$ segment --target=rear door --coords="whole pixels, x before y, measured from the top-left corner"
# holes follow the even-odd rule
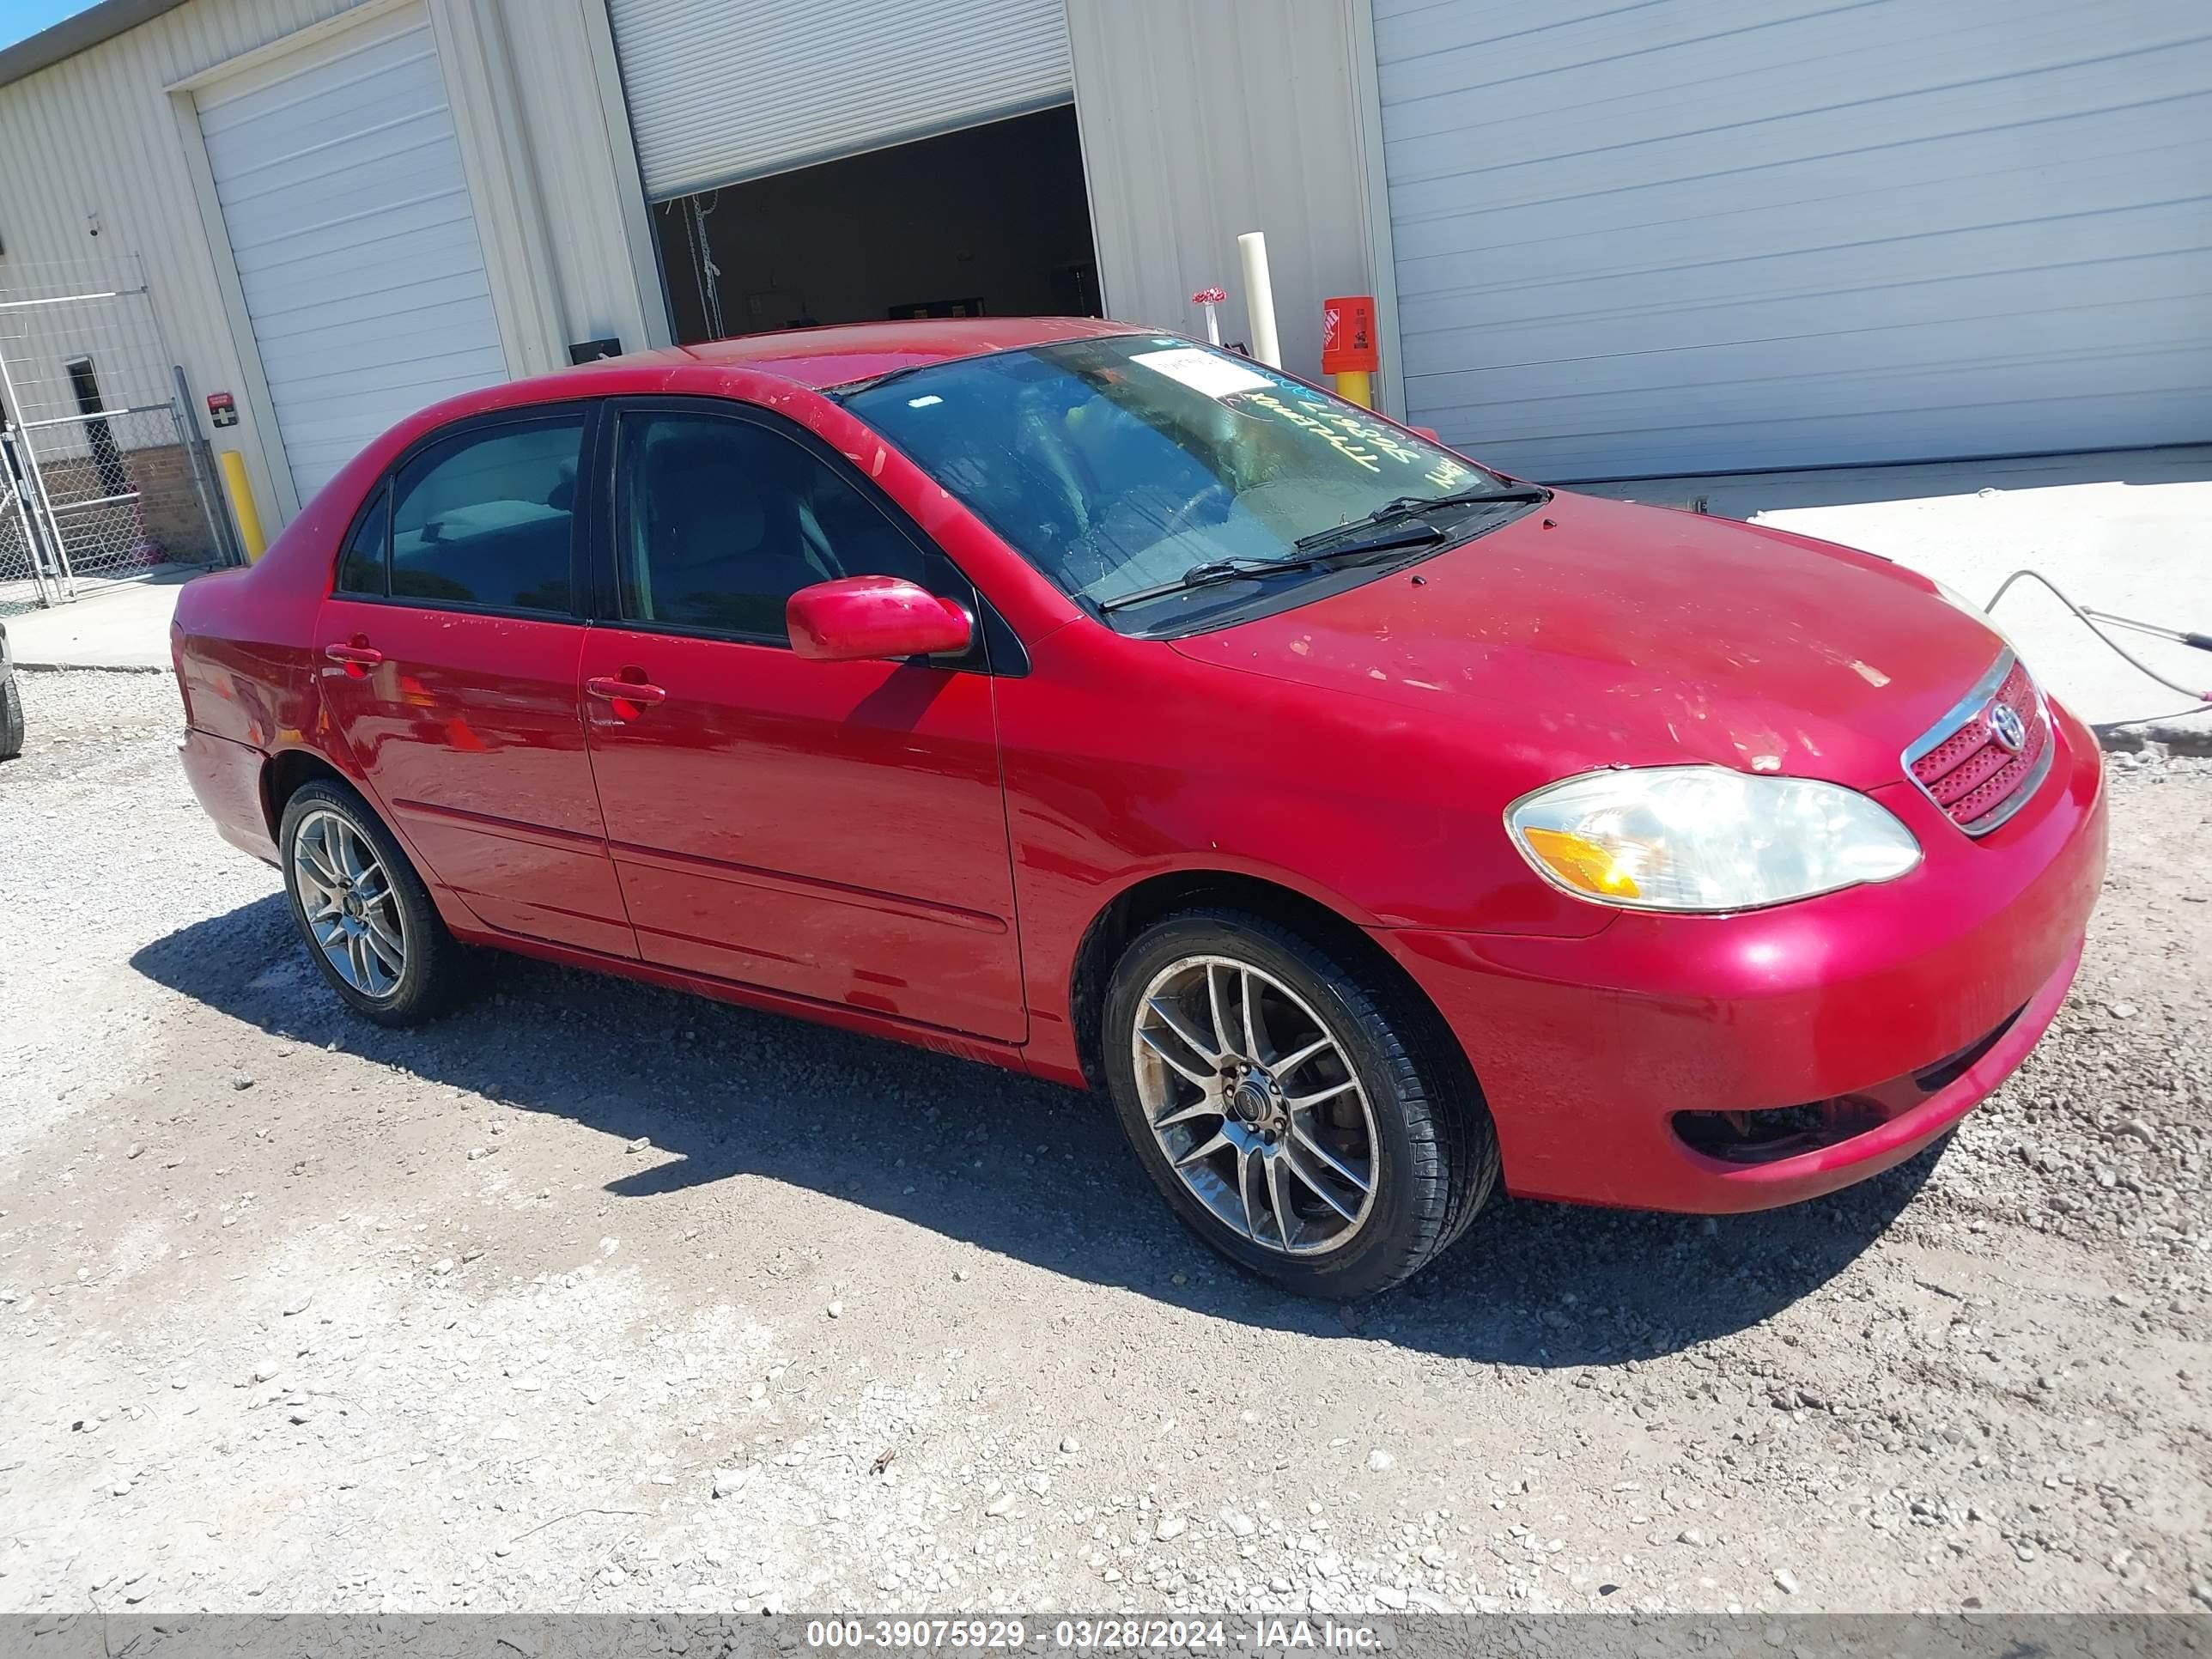
[[[442,881],[486,924],[520,936],[628,957],[636,951],[608,853],[579,711],[578,679],[586,631],[580,610],[579,465],[591,416],[586,409],[567,407],[507,412],[451,427],[410,452],[354,523],[334,592],[318,618],[325,702],[380,805]]]
[[[585,717],[615,866],[647,961],[973,1035],[1016,1041],[1026,1035],[990,670],[981,646],[963,663],[800,659],[784,632],[784,601],[800,586],[845,574],[901,574],[980,611],[975,591],[920,532],[894,517],[843,460],[795,426],[715,400],[675,400],[611,410],[613,492],[605,614],[584,643]]]

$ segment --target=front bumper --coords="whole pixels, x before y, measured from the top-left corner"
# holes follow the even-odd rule
[[[1693,1212],[1735,1212],[1787,1204],[1844,1187],[1908,1158],[1957,1121],[2018,1066],[2056,1014],[2073,979],[2106,859],[2106,800],[2094,736],[2053,704],[2060,753],[2034,801],[1984,841],[1970,841],[1909,783],[1875,793],[1920,837],[1927,859],[1906,878],[1765,911],[1721,918],[1624,914],[1592,937],[1570,940],[1396,929],[1377,935],[1426,990],[1463,1042],[1497,1124],[1508,1189],[1524,1196]],[[1753,1163],[1713,1155],[1685,1114],[1765,1114],[1837,1101],[1849,1103],[1850,1133]]]

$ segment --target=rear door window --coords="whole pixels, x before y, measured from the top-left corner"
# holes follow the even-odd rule
[[[465,430],[422,452],[398,471],[392,484],[389,591],[392,599],[435,606],[447,605],[511,611],[567,615],[572,612],[576,484],[584,430],[582,415],[544,418]]]

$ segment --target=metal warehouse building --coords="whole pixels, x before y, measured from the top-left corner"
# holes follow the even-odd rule
[[[203,435],[243,457],[264,516],[281,523],[372,434],[428,400],[598,352],[865,317],[1090,312],[1193,330],[1192,289],[1226,285],[1225,333],[1243,338],[1234,235],[1267,232],[1287,366],[1315,374],[1325,295],[1377,295],[1386,405],[1512,471],[1561,480],[2140,446],[2212,438],[2212,40],[2201,0],[107,0],[0,55],[0,358],[14,353],[19,422],[42,417],[26,387],[50,389],[50,465],[103,489],[117,450],[177,444],[158,418],[134,438],[128,411],[160,405],[180,363]],[[84,293],[144,308],[137,330],[75,330]],[[207,396],[228,394],[235,424],[208,426]]]

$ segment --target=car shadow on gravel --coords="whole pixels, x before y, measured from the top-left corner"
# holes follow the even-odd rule
[[[647,1137],[659,1161],[606,1182],[610,1196],[647,1205],[744,1174],[813,1189],[1058,1273],[1131,1291],[1225,1320],[1329,1337],[1361,1336],[1425,1352],[1515,1367],[1605,1365],[1656,1357],[1746,1328],[1817,1291],[1881,1236],[1928,1177],[1942,1146],[1875,1180],[1826,1199],[1762,1215],[1710,1219],[1495,1199],[1448,1255],[1393,1293],[1348,1309],[1288,1297],[1219,1261],[1176,1224],[1146,1182],[1109,1111],[1093,1097],[915,1048],[521,958],[481,956],[481,996],[453,1017],[417,1031],[386,1031],[349,1014],[302,955],[282,896],[275,895],[155,940],[131,959],[153,981],[276,1036],[362,1057],[524,1109],[570,1118],[623,1142]]]

